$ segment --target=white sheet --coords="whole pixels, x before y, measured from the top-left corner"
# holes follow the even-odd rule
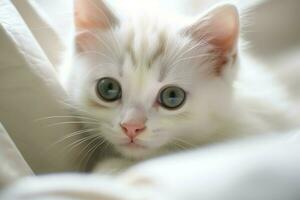
[[[33,173],[21,154],[18,150],[13,141],[12,141],[2,125],[0,124],[0,177],[0,188],[1,188],[6,185],[11,183],[24,176],[28,176],[33,175]]]
[[[44,117],[55,116],[62,116],[71,115],[60,102],[65,100],[67,96],[58,82],[56,77],[56,73],[52,64],[49,60],[50,56],[47,53],[46,47],[48,43],[53,43],[52,47],[58,46],[55,39],[54,32],[38,30],[32,31],[29,26],[35,23],[42,26],[48,26],[30,6],[30,1],[16,0],[14,5],[10,0],[1,0],[0,3],[0,120],[24,156],[26,160],[35,172],[40,173],[71,170],[75,170],[77,166],[74,160],[78,153],[76,150],[69,152],[63,150],[64,143],[50,148],[50,146],[65,135],[78,129],[77,127],[71,124],[49,127],[48,125],[52,124],[56,121],[46,120],[36,120]],[[18,10],[16,6],[22,6]],[[59,121],[65,121],[63,118]]]
[[[71,200],[139,200],[233,200],[300,200],[300,129],[299,131],[286,134],[253,139],[218,145],[176,155],[155,159],[134,167],[118,177],[107,177],[96,175],[83,175],[75,174],[53,175],[27,178],[10,187],[0,196],[1,200]]]
[[[4,186],[12,183],[20,178],[25,176],[29,176],[33,175],[33,173],[31,169],[26,162],[21,154],[18,150],[14,143],[9,136],[5,130],[1,123],[0,124],[0,189]]]
[[[127,182],[135,184],[136,188],[140,186],[152,189],[161,196],[174,200],[197,200],[201,199],[210,200],[300,200],[300,130],[292,132],[247,139],[243,141],[239,141],[221,144],[199,150],[158,159],[144,163],[129,170],[123,177]]]

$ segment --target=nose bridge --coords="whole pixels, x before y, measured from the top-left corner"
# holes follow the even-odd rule
[[[150,84],[151,86],[152,80],[149,71],[145,70],[148,67],[138,66],[137,66],[135,70],[132,73],[129,79],[129,89],[127,99],[127,103],[132,105],[131,106],[131,107],[142,108],[142,105],[145,105],[145,102],[147,102],[149,90]]]
[[[125,111],[123,119],[122,118],[121,124],[125,123],[134,124],[144,124],[146,122],[147,118],[145,109],[141,106],[136,104],[136,105],[131,106],[127,109]]]
[[[121,123],[145,123],[147,119],[147,113],[149,110],[150,104],[151,104],[149,100],[149,90],[151,83],[150,77],[148,75],[143,67],[137,67],[132,73],[128,79],[128,85],[126,95],[124,95],[123,107],[123,111],[121,115]]]

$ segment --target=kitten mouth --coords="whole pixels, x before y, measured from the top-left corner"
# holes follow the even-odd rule
[[[139,144],[133,141],[128,141],[130,142],[124,143],[122,145],[123,147],[132,148],[140,149],[141,148],[146,148],[146,146]]]

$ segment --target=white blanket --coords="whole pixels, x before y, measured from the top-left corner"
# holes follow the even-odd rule
[[[0,188],[15,181],[24,176],[28,176],[33,175],[33,173],[21,154],[20,153],[14,143],[9,136],[0,122]]]
[[[53,175],[26,178],[4,191],[0,200],[23,200],[27,199],[34,200],[80,200],[170,200],[293,200],[300,200],[300,194],[300,131],[281,135],[259,138],[219,145],[171,156],[160,158],[143,163],[116,177],[107,177],[95,175],[83,175],[75,174]]]
[[[60,50],[57,38],[54,31],[50,29],[48,24],[35,12],[30,3],[32,1],[18,0],[12,2],[9,0],[0,0],[0,120],[22,153],[24,157],[36,173],[72,170],[76,169],[76,164],[72,161],[78,152],[74,151],[70,153],[61,150],[63,145],[58,145],[53,148],[48,148],[54,143],[65,135],[78,129],[71,124],[49,127],[49,125],[56,122],[52,120],[39,120],[39,119],[52,116],[65,116],[70,114],[62,103],[67,97],[57,80],[57,76],[53,64],[56,60],[55,57],[59,56]]]

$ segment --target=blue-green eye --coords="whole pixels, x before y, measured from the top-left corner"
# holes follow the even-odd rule
[[[98,95],[104,100],[108,102],[112,102],[117,100],[121,98],[122,94],[121,87],[120,85],[115,79],[106,77],[107,78],[103,78],[98,81],[96,88]]]
[[[165,88],[160,92],[159,97],[159,101],[162,106],[168,109],[175,109],[179,107],[184,103],[186,95],[184,90],[178,87],[174,86],[170,86]]]

